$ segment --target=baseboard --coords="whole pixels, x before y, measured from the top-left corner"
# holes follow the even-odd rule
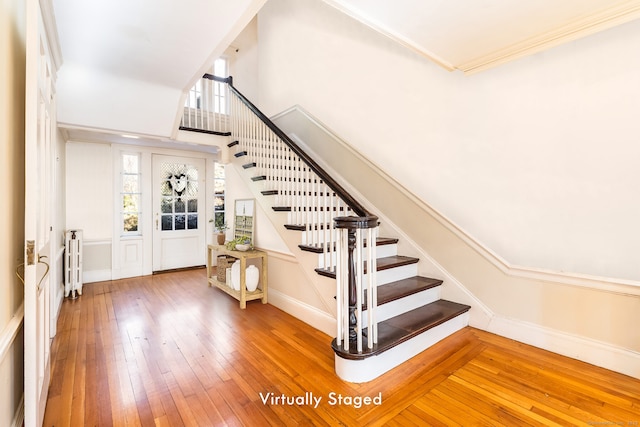
[[[298,319],[323,332],[331,337],[335,336],[336,330],[336,320],[329,314],[298,300],[294,299],[287,295],[276,290],[270,289],[268,297],[269,303]]]
[[[546,350],[636,378],[640,378],[640,353],[599,341],[570,334],[526,322],[495,316],[486,330],[492,333]]]
[[[12,421],[11,426],[12,427],[20,427],[24,425],[24,420],[25,414],[24,409],[24,394],[23,394],[20,401],[17,409]]]
[[[108,281],[112,280],[112,272],[109,268],[104,270],[83,271],[83,284],[91,283],[95,282]]]

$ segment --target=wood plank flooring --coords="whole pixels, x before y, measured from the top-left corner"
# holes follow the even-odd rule
[[[240,311],[237,301],[217,289],[207,287],[203,269],[85,285],[81,298],[64,301],[52,350],[52,377],[44,426],[280,426],[299,425],[332,426],[433,426],[609,425],[640,426],[640,381],[468,327],[372,382],[358,385],[343,382],[334,375],[331,338],[272,306],[253,301]]]

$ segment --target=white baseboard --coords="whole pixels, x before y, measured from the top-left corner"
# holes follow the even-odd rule
[[[112,280],[112,272],[109,268],[104,270],[83,271],[83,284],[91,283],[95,282],[108,281]]]
[[[16,412],[13,418],[11,425],[11,427],[19,427],[23,426],[24,422],[25,413],[24,412],[24,393],[22,396]]]
[[[562,332],[526,322],[495,316],[488,325],[487,331],[505,337],[546,350],[636,378],[640,378],[640,353],[602,342]]]
[[[329,314],[278,291],[269,289],[268,300],[269,304],[273,305],[289,314],[334,338],[336,331],[336,320]]]

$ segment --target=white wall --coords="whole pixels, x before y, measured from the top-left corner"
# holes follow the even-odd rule
[[[157,154],[202,158],[206,160],[206,171],[207,189],[213,189],[213,166],[214,156],[208,153],[196,151],[174,150],[165,148],[76,141],[69,141],[66,146],[66,229],[82,229],[84,242],[83,267],[83,278],[85,283],[143,275],[152,273],[152,237],[153,227],[151,194],[152,190],[152,155]],[[122,152],[141,154],[142,192],[142,207],[143,215],[148,214],[141,219],[142,236],[122,237],[120,232],[118,198],[120,178],[119,160]],[[213,213],[213,192],[207,194],[205,210]],[[204,220],[207,228],[206,233],[207,242],[211,243],[213,236],[213,225]],[[137,251],[132,255],[131,250]]]
[[[226,51],[229,59],[229,73],[233,78],[233,85],[250,100],[255,103],[258,101],[259,90],[258,89],[258,32],[257,17],[253,17],[255,18],[248,24],[237,38],[232,43],[232,47]]]
[[[21,0],[2,0],[0,6],[0,178],[4,184],[3,199],[3,230],[0,235],[0,425],[11,426],[13,422],[21,422],[23,387],[23,345],[24,339],[22,331],[23,312],[21,308],[24,296],[22,285],[15,276],[16,267],[23,261],[24,227],[24,176],[25,84],[25,2]]]
[[[640,47],[640,22],[634,22],[471,76],[447,72],[320,2],[308,0],[271,0],[258,15],[260,108],[269,116],[299,103],[407,188],[511,264],[557,271],[640,281],[640,238],[640,201],[635,190],[640,174],[637,164],[640,148],[635,140],[640,131],[640,123],[635,116],[640,107],[640,56],[634,54]]]
[[[68,142],[66,146],[66,183],[67,205],[66,229],[82,229],[84,241],[111,240],[113,219],[113,171],[111,151],[111,146],[107,144],[76,142]]]

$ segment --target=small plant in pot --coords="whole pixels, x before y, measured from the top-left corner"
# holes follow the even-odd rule
[[[232,250],[246,251],[250,249],[252,249],[251,240],[247,237],[237,237],[237,238],[231,241],[226,243],[226,245],[227,249]]]
[[[222,220],[223,219],[219,217],[215,219],[214,230],[217,240],[218,245],[222,245],[225,244],[226,237],[225,232],[228,228],[227,224]],[[214,222],[213,218],[208,222]]]

